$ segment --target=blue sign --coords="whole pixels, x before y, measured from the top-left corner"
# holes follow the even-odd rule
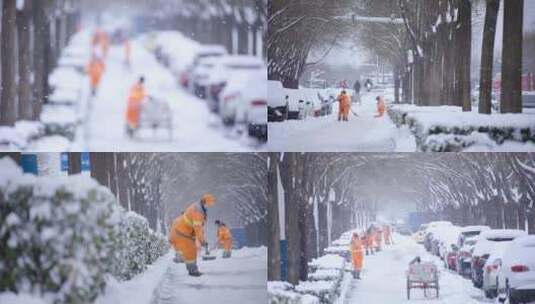
[[[90,161],[89,152],[82,152],[81,155],[81,170],[84,171],[90,171]]]
[[[281,280],[283,281],[287,281],[288,277],[287,268],[287,241],[285,240],[280,240],[280,258],[281,276]]]
[[[247,239],[246,235],[245,230],[244,228],[230,228],[231,232],[233,241],[233,247],[238,249],[243,247],[247,245]]]
[[[38,173],[37,155],[36,154],[32,154],[22,153],[21,156],[21,166],[23,170],[23,172],[27,173],[31,173],[37,175]]]
[[[68,171],[69,167],[69,159],[68,154],[67,152],[63,152],[60,154],[61,166],[61,171]]]

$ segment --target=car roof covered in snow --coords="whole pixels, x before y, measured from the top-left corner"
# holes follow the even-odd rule
[[[230,66],[257,66],[261,67],[264,66],[264,61],[260,58],[255,56],[245,55],[226,55],[218,58],[218,64],[220,64]]]
[[[513,239],[520,236],[526,235],[528,234],[524,231],[515,229],[493,229],[485,231],[484,231],[480,234],[480,238],[491,240],[509,239]]]
[[[490,228],[489,226],[479,225],[471,225],[469,226],[465,226],[461,228],[461,233],[469,232],[482,231],[489,230]]]
[[[227,51],[225,47],[221,45],[209,44],[205,44],[207,45],[201,45],[198,50],[197,52],[197,56],[199,56],[211,54],[227,54]]]
[[[504,265],[511,265],[514,263],[528,263],[530,267],[535,267],[535,235],[527,235],[518,238],[511,242],[510,246],[506,250],[504,254],[503,261]]]
[[[255,70],[248,73],[240,73],[231,75],[224,89],[223,88],[222,96],[236,92],[240,92],[242,96],[246,96],[252,98],[260,98],[267,99],[267,87],[265,84],[267,80],[267,73],[266,69],[262,69],[258,70]]]

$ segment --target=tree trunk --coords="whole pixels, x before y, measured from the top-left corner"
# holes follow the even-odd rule
[[[455,46],[457,50],[456,63],[456,95],[462,105],[462,111],[471,111],[471,75],[470,71],[471,63],[471,4],[470,0],[459,0],[459,8],[456,41]]]
[[[90,152],[91,177],[95,178],[100,184],[109,187],[108,180],[107,162],[106,160],[108,152]]]
[[[129,179],[126,168],[125,163],[126,165],[126,159],[129,155],[125,153],[117,153],[117,166],[116,168],[118,187],[117,197],[120,204],[126,209],[128,209],[128,203],[129,195],[128,197],[129,189]]]
[[[276,281],[281,280],[280,249],[280,239],[279,241],[280,230],[278,203],[278,176],[277,176],[279,153],[270,153],[269,157],[270,163],[268,174],[268,210],[267,214],[269,227],[268,254],[268,281]]]
[[[523,14],[524,0],[517,0],[515,1],[504,1],[504,22],[503,37],[502,60],[501,93],[500,104],[502,113],[522,113],[521,79],[522,71],[522,52],[523,30]]]
[[[107,160],[108,177],[110,189],[115,196],[117,197],[118,189],[117,181],[116,162],[117,161],[116,157],[116,153],[108,153],[107,155],[106,162]]]
[[[30,42],[31,36],[30,37],[31,17],[31,1],[25,0],[24,3],[24,9],[17,12],[18,45],[19,55],[19,83],[18,87],[19,113],[20,119],[27,120],[33,120],[33,112],[31,94],[32,87],[30,78],[31,72],[31,46]]]
[[[16,0],[4,0],[2,4],[2,22],[1,43],[2,47],[1,60],[1,74],[2,72],[0,91],[1,95],[0,106],[0,125],[13,126],[17,118],[18,113],[17,104],[17,86],[16,81],[17,77],[16,70],[16,33],[17,29],[16,24]]]
[[[34,37],[33,56],[34,73],[33,90],[33,102],[34,106],[33,117],[37,121],[40,116],[45,96],[46,64],[45,45],[47,44],[46,35],[48,24],[45,12],[45,3],[40,0],[32,0],[33,20],[34,28],[33,39]]]
[[[479,104],[479,113],[486,114],[491,114],[492,83],[493,60],[496,26],[499,8],[500,4],[500,0],[487,0],[485,18],[481,60],[480,81]]]
[[[81,153],[79,152],[69,152],[68,155],[68,174],[71,175],[77,174],[81,173],[82,170],[81,165]]]

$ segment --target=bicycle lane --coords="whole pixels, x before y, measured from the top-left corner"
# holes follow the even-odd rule
[[[395,244],[387,247],[374,255],[365,256],[362,280],[353,280],[344,303],[407,303],[411,302],[452,304],[457,303],[466,303],[470,304],[481,303],[492,303],[492,301],[485,298],[482,291],[475,288],[469,280],[463,278],[451,271],[444,269],[441,259],[426,252],[423,246],[416,243],[412,238],[395,234]],[[440,270],[439,284],[440,288],[440,296],[437,300],[434,290],[428,291],[428,298],[424,297],[423,290],[411,289],[411,300],[407,300],[406,291],[406,272],[409,263],[415,256],[420,256],[423,260],[435,262]]]

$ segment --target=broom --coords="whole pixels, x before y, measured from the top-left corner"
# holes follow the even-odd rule
[[[208,248],[208,244],[206,244],[204,245],[205,251],[204,255],[202,255],[202,260],[206,260],[204,261],[211,260],[215,260],[216,258],[216,256],[215,255],[211,255],[209,250]]]

